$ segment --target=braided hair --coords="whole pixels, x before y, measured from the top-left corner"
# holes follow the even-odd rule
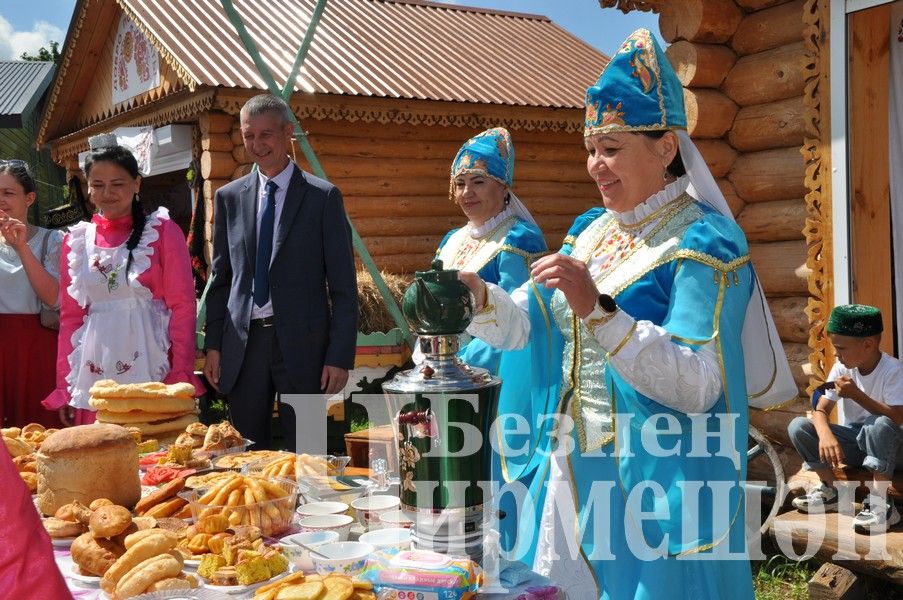
[[[86,159],[84,171],[86,176],[90,178],[90,172],[93,165],[99,162],[112,162],[128,172],[133,179],[140,177],[140,173],[137,161],[132,153],[126,148],[119,145],[102,147],[92,150]],[[129,252],[126,267],[127,274],[133,260],[133,251],[140,241],[147,218],[140,201],[137,192],[131,202],[132,227],[130,235],[126,243],[126,247]]]

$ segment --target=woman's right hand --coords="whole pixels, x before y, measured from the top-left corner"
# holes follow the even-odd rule
[[[487,302],[488,298],[488,289],[485,282],[475,273],[471,272],[461,271],[459,274],[459,280],[463,282],[469,288],[475,299],[476,303],[474,310],[475,313],[480,311]]]

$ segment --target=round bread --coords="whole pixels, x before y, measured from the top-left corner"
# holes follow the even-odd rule
[[[127,508],[117,505],[106,505],[100,507],[94,511],[90,518],[89,525],[89,529],[96,538],[111,538],[125,531],[132,523],[131,513]]]
[[[38,423],[30,423],[21,428],[21,434],[24,435],[33,432],[41,432],[45,431],[45,427]]]
[[[142,423],[172,420],[188,414],[195,414],[195,410],[190,410],[171,412],[150,412],[140,411],[118,412],[103,410],[97,412],[97,422],[119,424],[125,426],[129,426],[135,423]]]
[[[92,408],[99,411],[126,413],[133,411],[142,411],[148,413],[158,413],[179,412],[183,413],[195,410],[195,398],[184,397],[140,398],[113,398],[91,397],[88,402]]]
[[[62,506],[55,512],[53,516],[59,519],[67,521],[79,522],[83,525],[88,525],[92,515],[92,509],[85,506],[76,500],[76,501]]]
[[[42,514],[53,515],[60,506],[77,500],[86,506],[98,498],[106,498],[119,505],[130,508],[139,500],[141,492],[139,476],[137,448],[130,433],[119,425],[93,424],[66,428],[51,435],[42,445],[37,455],[38,493],[37,505]]]
[[[63,538],[69,538],[81,535],[85,530],[85,526],[78,522],[59,519],[55,517],[49,517],[43,520],[43,525],[49,536],[56,539]]]
[[[78,565],[82,574],[102,577],[106,572],[125,551],[122,546],[110,540],[104,539],[95,539],[91,533],[84,533],[75,540],[70,548],[73,561]]]
[[[169,554],[161,554],[147,559],[138,564],[122,577],[116,585],[114,598],[131,598],[142,594],[153,584],[164,579],[173,578],[181,574],[183,564],[175,557]]]
[[[20,476],[28,488],[30,493],[34,494],[37,490],[37,477],[36,473],[28,472],[21,472]]]
[[[143,436],[147,436],[157,434],[165,434],[171,432],[178,432],[184,430],[185,426],[198,421],[197,415],[192,412],[173,419],[149,422],[141,422],[131,423],[130,427],[138,428]]]
[[[195,387],[189,383],[165,384],[161,382],[156,382],[125,384],[120,384],[110,379],[97,381],[90,389],[90,396],[100,398],[125,398],[129,399],[140,398],[157,398],[180,397],[195,398]]]
[[[113,502],[107,498],[98,498],[90,503],[89,507],[92,511],[96,510],[102,506],[109,505],[113,505]]]
[[[18,438],[3,437],[3,441],[11,457],[14,458],[32,453],[35,450],[32,446]]]

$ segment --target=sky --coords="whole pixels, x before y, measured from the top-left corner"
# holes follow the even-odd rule
[[[545,15],[565,29],[607,54],[612,54],[624,38],[636,28],[645,27],[657,33],[658,29],[657,17],[649,13],[634,12],[626,15],[615,9],[600,9],[598,0],[438,0],[447,3]],[[75,4],[75,0],[0,0],[0,60],[18,58],[24,52],[34,53],[42,46],[47,46],[50,41],[63,42]],[[337,3],[343,0],[330,0]]]

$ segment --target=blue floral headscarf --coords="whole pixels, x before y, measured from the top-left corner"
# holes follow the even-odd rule
[[[587,89],[586,98],[585,137],[601,133],[677,129],[686,129],[687,123],[681,83],[657,41],[647,29],[638,29],[627,38],[601,74],[596,84]]]

